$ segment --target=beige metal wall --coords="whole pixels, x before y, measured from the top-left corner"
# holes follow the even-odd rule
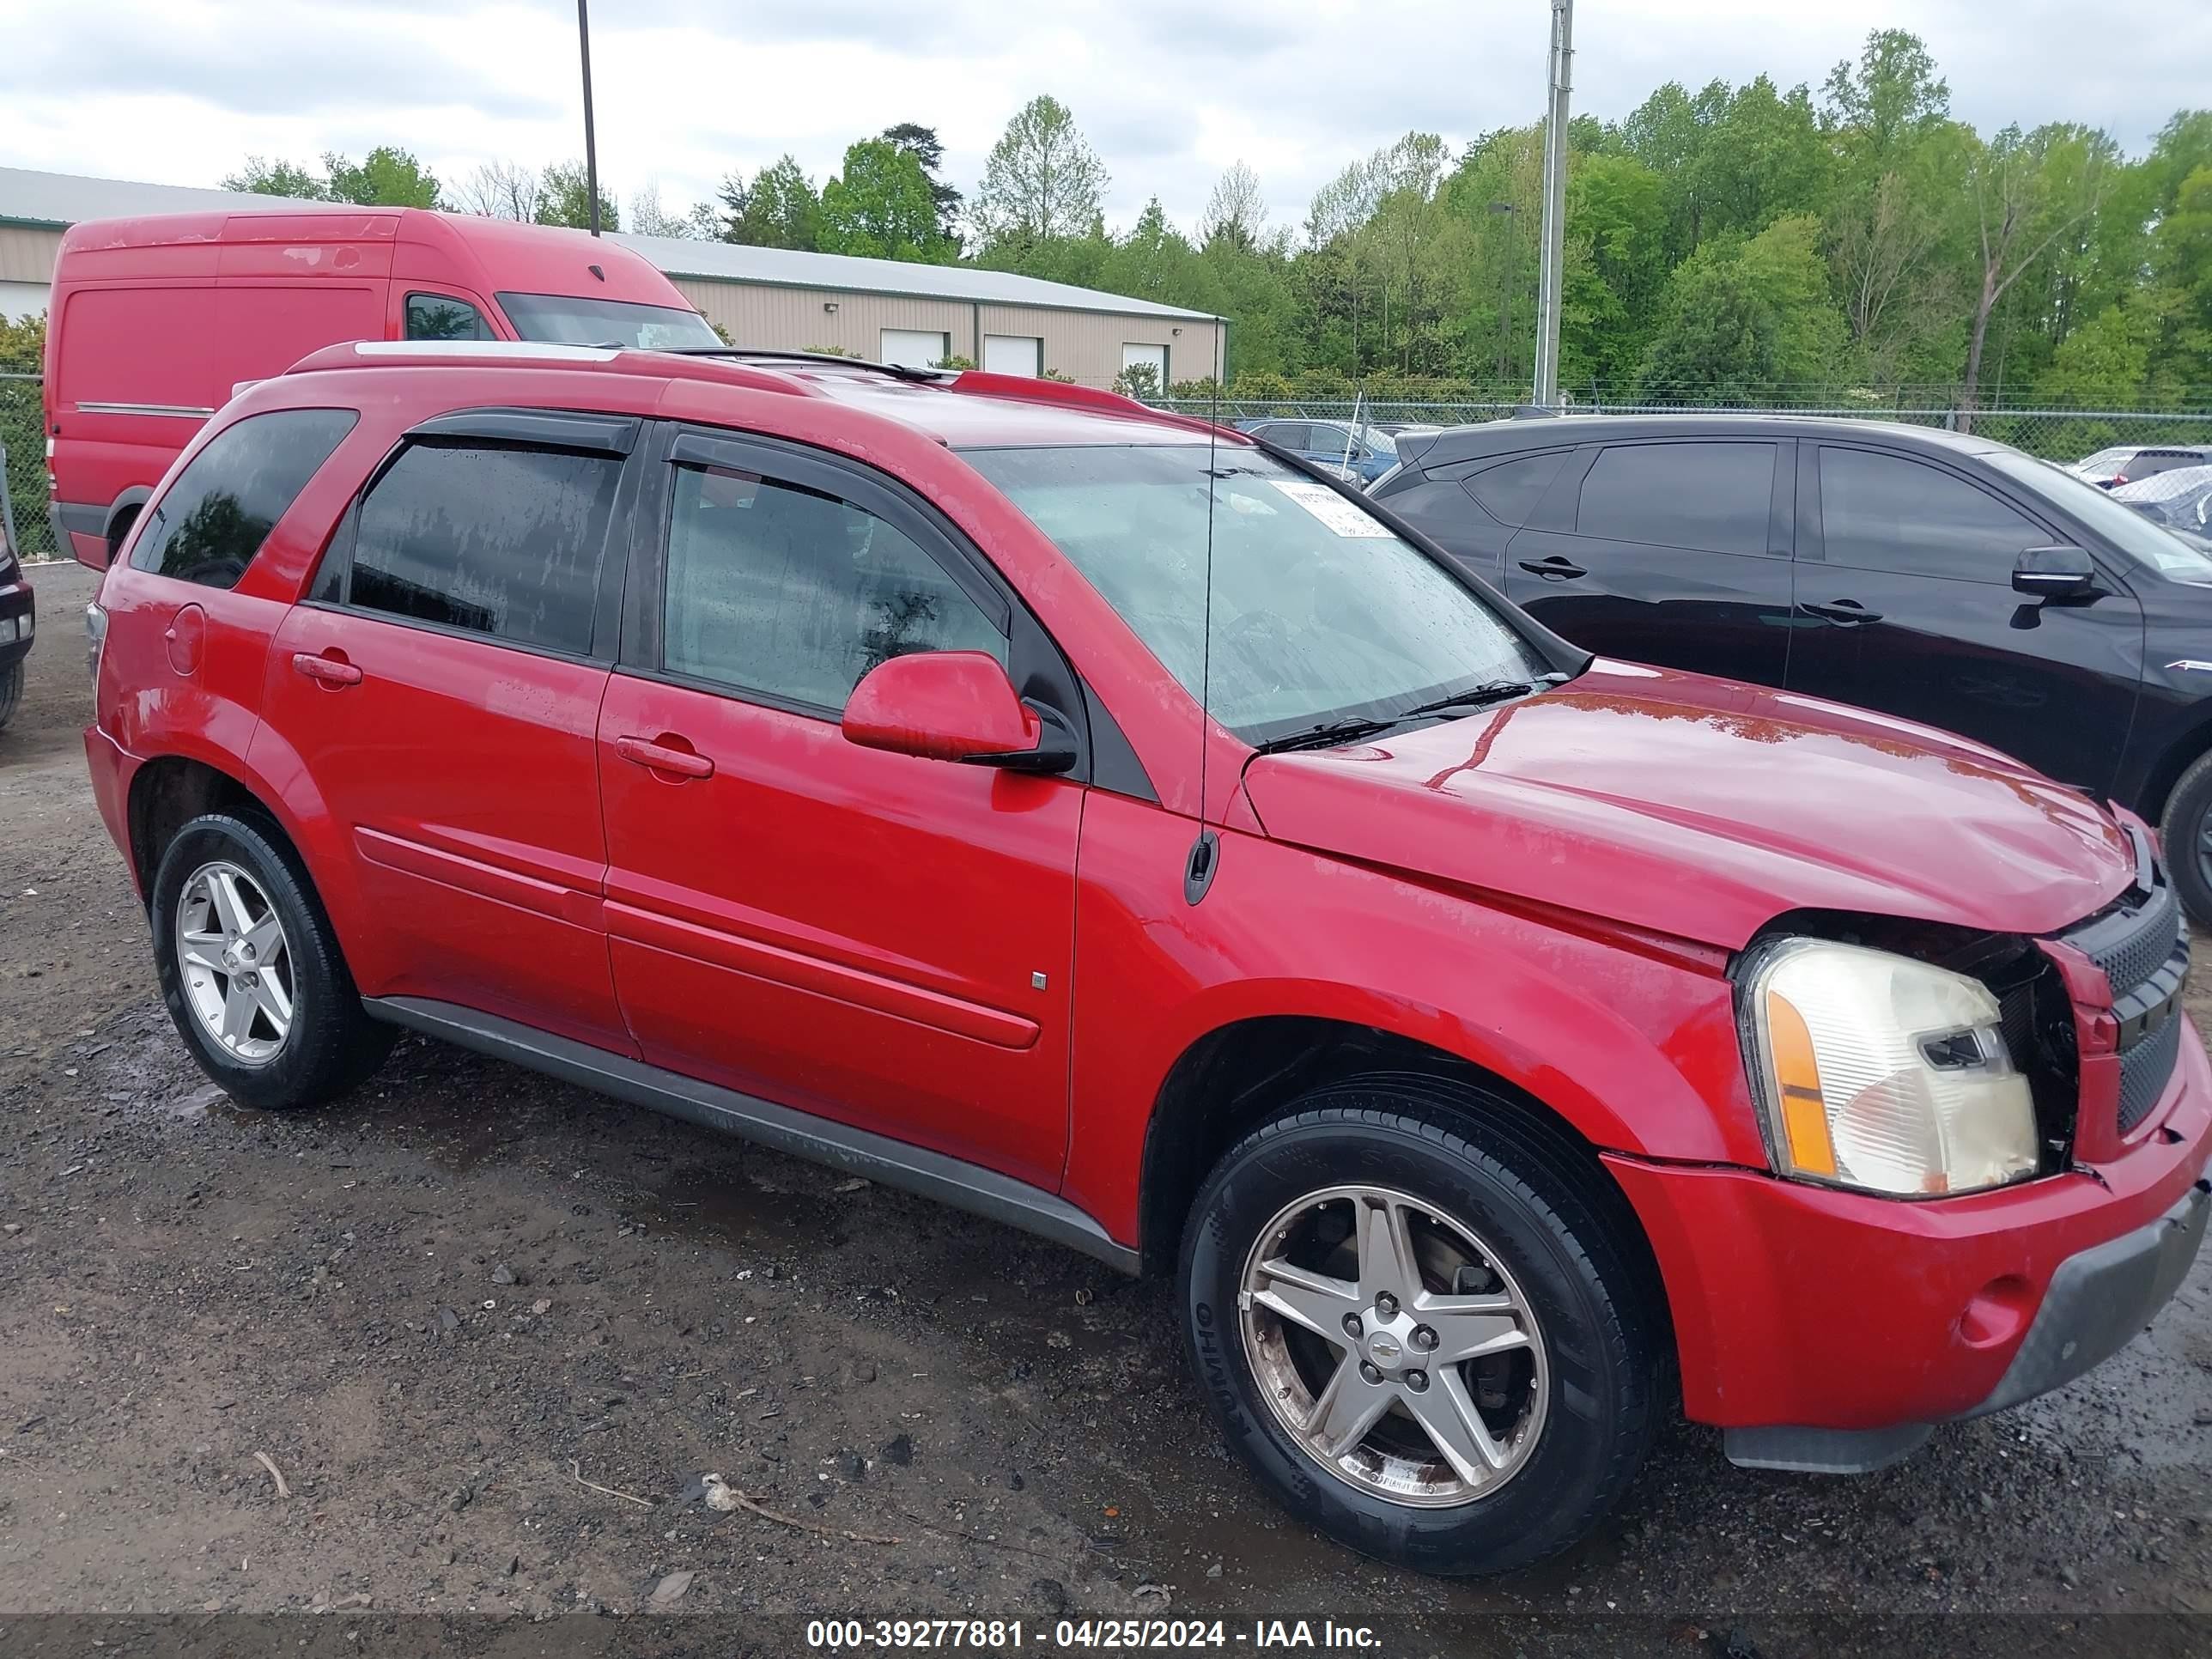
[[[0,224],[0,282],[50,284],[64,233],[58,229]]]
[[[781,287],[680,277],[674,283],[702,313],[738,343],[780,349],[830,346],[872,359],[879,355],[884,329],[927,331],[947,335],[952,353],[980,362],[981,336],[1000,334],[1041,338],[1044,368],[1091,386],[1107,387],[1120,372],[1124,343],[1167,346],[1171,380],[1203,378],[1218,366],[1220,344],[1214,323],[994,304]]]

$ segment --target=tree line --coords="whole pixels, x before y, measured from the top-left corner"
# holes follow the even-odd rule
[[[1984,406],[2198,407],[2212,398],[2212,110],[2178,112],[2142,155],[2129,157],[2107,131],[2063,121],[1982,134],[1952,114],[1948,84],[1917,36],[1882,29],[1820,86],[1667,82],[1619,121],[1577,117],[1570,127],[1560,352],[1562,388],[1573,398],[1870,404],[1943,400],[1966,413]],[[1217,313],[1231,319],[1231,396],[1437,398],[1522,395],[1534,367],[1543,124],[1497,129],[1458,149],[1418,131],[1346,166],[1292,220],[1271,217],[1259,172],[1242,161],[1224,173],[1195,226],[1172,224],[1155,196],[1127,228],[1109,229],[1102,209],[1109,174],[1066,105],[1040,95],[1014,115],[969,196],[947,180],[936,132],[905,123],[848,147],[839,171],[817,184],[791,155],[725,179],[714,199],[674,212],[647,191],[621,217],[603,195],[602,222],[647,234],[1006,270]],[[448,188],[400,149],[378,149],[359,165],[331,155],[321,171],[255,160],[228,185],[331,199],[447,208],[545,223],[581,225],[589,211],[580,166],[487,166]]]

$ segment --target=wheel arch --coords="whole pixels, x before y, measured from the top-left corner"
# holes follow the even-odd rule
[[[1650,1243],[1628,1200],[1600,1158],[1601,1144],[1571,1116],[1494,1066],[1401,1031],[1324,1016],[1277,1014],[1248,1017],[1215,1026],[1183,1048],[1164,1079],[1146,1127],[1139,1176],[1138,1216],[1139,1254],[1146,1273],[1172,1271],[1191,1201],[1209,1170],[1242,1135],[1298,1097],[1326,1084],[1363,1073],[1401,1073],[1459,1085],[1469,1121],[1481,1121],[1472,1103],[1477,1097],[1547,1138],[1610,1202],[1615,1200],[1648,1257]],[[1650,1283],[1659,1284],[1654,1259]]]
[[[111,561],[120,554],[122,543],[126,540],[142,510],[153,495],[155,486],[147,484],[128,486],[118,494],[107,508],[103,526],[103,533],[108,547]]]
[[[2151,761],[2134,793],[2133,808],[2149,823],[2160,825],[2174,787],[2188,768],[2212,750],[2212,710],[2203,718],[2170,739]]]

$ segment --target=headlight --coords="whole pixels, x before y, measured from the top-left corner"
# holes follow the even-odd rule
[[[2028,1082],[2014,1067],[2001,1032],[1998,1001],[1979,981],[1887,951],[1800,939],[1778,944],[1753,963],[1744,1012],[1755,1054],[1759,1088],[1778,1173],[1887,1194],[1922,1197],[1990,1188],[2032,1174],[2038,1167],[2037,1127]]]

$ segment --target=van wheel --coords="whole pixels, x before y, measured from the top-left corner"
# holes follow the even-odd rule
[[[21,706],[25,678],[25,659],[20,659],[3,672],[0,672],[0,728],[5,728]]]
[[[2200,927],[2212,927],[2212,753],[2207,753],[2186,768],[2170,794],[2160,823],[2160,839],[2168,872],[2191,921]]]
[[[1334,1083],[1304,1097],[1227,1152],[1201,1188],[1185,1236],[1180,1277],[1186,1334],[1202,1389],[1230,1444],[1288,1510],[1360,1552],[1425,1572],[1468,1577],[1521,1569],[1577,1541],[1619,1501],[1644,1457],[1653,1431],[1662,1320],[1632,1218],[1580,1148],[1511,1103],[1422,1075],[1376,1075]]]
[[[142,510],[140,506],[134,505],[119,512],[108,526],[107,538],[109,562],[112,566],[118,557]]]
[[[203,1069],[238,1102],[255,1108],[285,1109],[319,1103],[362,1081],[380,1063],[395,1034],[365,1014],[327,918],[295,856],[261,823],[243,817],[213,812],[191,820],[171,840],[156,868],[149,910],[160,984],[173,1020]]]

